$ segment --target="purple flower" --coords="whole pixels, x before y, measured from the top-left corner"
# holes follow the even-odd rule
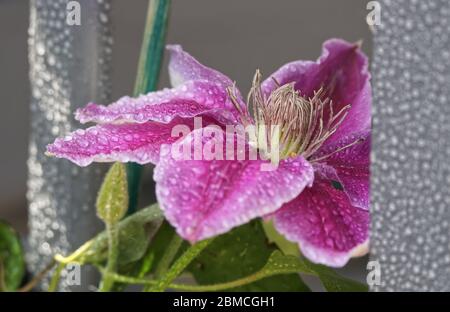
[[[284,65],[263,82],[259,71],[255,76],[247,104],[228,77],[201,64],[178,46],[168,46],[171,56],[169,68],[173,88],[151,93],[134,98],[124,97],[109,106],[90,104],[76,112],[76,118],[82,122],[94,122],[98,124],[85,130],[78,130],[48,146],[48,153],[71,160],[82,167],[94,161],[118,161],[156,164],[154,176],[158,201],[167,219],[182,237],[193,242],[220,234],[258,217],[273,219],[276,229],[289,240],[298,243],[303,254],[314,262],[338,267],[344,265],[350,257],[367,253],[369,224],[369,171],[371,91],[367,59],[358,46],[335,38],[324,43],[321,57],[316,61],[297,61]],[[202,136],[200,142],[203,148],[231,141],[221,129],[230,124],[256,127],[256,136],[252,146],[263,151],[277,140],[281,157],[276,170],[262,171],[260,165],[269,162],[260,157],[255,160],[204,160],[181,160],[173,158],[165,148],[178,148],[191,141],[206,128],[192,131],[181,140],[171,133],[175,125],[185,125],[193,129],[194,116],[202,116],[203,125],[220,125],[214,136]],[[264,126],[280,126],[279,136],[260,130]],[[260,143],[262,137],[267,141],[266,147]]]

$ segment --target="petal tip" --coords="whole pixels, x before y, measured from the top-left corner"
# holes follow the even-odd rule
[[[351,250],[350,255],[351,258],[361,257],[366,255],[369,251],[369,240],[367,239],[366,241],[357,246]]]
[[[74,116],[75,120],[76,120],[83,124],[88,122],[93,121],[93,119],[91,115],[91,110],[96,108],[97,106],[98,105],[92,102],[89,102],[87,105],[81,108],[79,108],[75,111]]]
[[[322,248],[318,248],[304,241],[298,243],[300,249],[304,256],[314,263],[336,268],[342,268],[347,264],[350,259],[365,256],[369,251],[369,240],[367,240],[346,252],[341,252],[329,250]]]
[[[362,48],[363,44],[363,39],[360,39],[354,43],[355,48],[360,49]]]
[[[177,44],[169,44],[167,45],[166,46],[166,50],[175,52],[179,52],[183,51],[183,49],[181,45]]]

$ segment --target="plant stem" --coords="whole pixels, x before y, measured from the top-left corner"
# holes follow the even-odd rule
[[[149,2],[143,40],[140,54],[134,91],[135,95],[155,90],[157,86],[163,53],[164,46],[169,15],[170,0],[153,0]]]
[[[213,239],[208,239],[199,242],[192,246],[187,249],[175,262],[167,272],[163,275],[161,279],[156,282],[155,286],[149,290],[155,292],[160,292],[165,290],[172,282],[175,278],[179,276],[184,270],[192,261],[194,259],[211,243]]]
[[[159,278],[168,270],[183,242],[183,239],[176,233],[174,233],[174,235],[169,244],[158,264],[155,270],[155,278]]]
[[[32,290],[45,276],[51,269],[55,266],[56,262],[55,260],[52,260],[49,264],[30,281],[25,285],[17,290],[19,291],[17,292],[27,292]]]
[[[48,289],[48,292],[53,292],[57,289],[61,275],[62,270],[65,268],[66,264],[62,263],[59,263],[54,272]]]
[[[212,291],[219,291],[234,288],[252,283],[266,277],[265,275],[260,272],[256,272],[256,273],[233,281],[215,284],[207,285],[199,285],[177,284],[173,284],[169,285],[169,288],[180,290],[191,291],[203,292]]]
[[[173,260],[183,243],[183,240],[175,231],[171,240],[169,243],[168,248],[166,248],[165,252],[158,263],[154,275],[156,279],[159,279],[169,268]],[[147,292],[151,290],[151,285],[147,285],[142,291]]]
[[[100,291],[105,292],[110,290],[114,284],[114,280],[110,277],[109,273],[115,273],[117,268],[118,249],[119,245],[118,238],[118,230],[117,223],[106,223],[106,229],[108,236],[108,258],[106,270],[107,274],[103,276],[103,279],[100,287]]]
[[[57,254],[53,257],[57,262],[66,264],[73,263],[77,263],[79,258],[84,255],[84,253],[88,251],[92,246],[94,243],[94,239],[90,239],[92,240],[87,241],[74,252],[68,256],[67,257],[61,256],[63,255]]]
[[[100,251],[106,249],[106,246],[110,244],[111,238],[111,232],[108,230],[99,234],[90,240],[86,242],[73,253],[66,257],[58,254],[53,257],[59,263],[52,278],[51,284],[48,291],[55,291],[57,287],[62,269],[68,264],[71,263],[83,264]],[[126,228],[129,223],[138,220],[142,223],[145,223],[163,218],[162,213],[157,204],[153,204],[129,216],[115,224],[115,233],[112,235],[117,237],[122,228]],[[114,261],[118,260],[113,260],[112,265],[110,260],[113,255],[109,247],[108,252],[108,266],[115,266]],[[118,248],[118,244],[117,246],[112,248]],[[108,284],[105,285],[109,288]]]
[[[155,90],[158,82],[165,41],[169,16],[170,0],[152,0],[149,4],[148,8],[145,28],[138,65],[137,74],[134,90],[134,95],[137,95]],[[129,196],[129,210],[130,214],[136,210],[138,196],[139,184],[142,173],[142,166],[134,163],[128,163],[127,169]]]
[[[271,275],[264,274],[264,272],[258,271],[258,272],[242,278],[233,281],[215,284],[207,285],[193,285],[172,283],[166,286],[167,288],[179,290],[204,292],[207,291],[217,291],[229,289],[234,288],[255,282]],[[158,281],[146,279],[135,278],[117,274],[114,273],[110,275],[115,281],[128,284],[140,284],[150,286],[156,286],[158,283]]]
[[[138,271],[137,277],[141,278],[145,276],[151,269],[152,268],[155,257],[155,255],[149,248],[144,256],[141,264],[139,268],[139,273]]]
[[[85,257],[93,254],[96,250],[100,250],[106,247],[108,238],[108,234],[104,231],[85,243],[74,252],[67,257],[57,254],[54,258],[57,262],[66,264],[73,263],[84,264]],[[120,221],[117,225],[119,233],[121,229],[126,227],[128,223],[138,220],[142,223],[148,222],[162,218],[162,213],[157,204],[154,204],[144,208]]]

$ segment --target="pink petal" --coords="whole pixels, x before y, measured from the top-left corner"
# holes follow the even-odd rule
[[[261,164],[268,163],[261,160],[177,160],[167,154],[167,158],[163,156],[155,169],[156,192],[159,203],[167,219],[177,230],[182,237],[193,242],[217,235],[226,232],[232,228],[245,223],[253,219],[275,211],[285,203],[296,197],[306,186],[311,185],[313,178],[313,167],[301,157],[281,161],[277,169],[272,171],[261,171]],[[210,138],[203,137],[202,144],[202,152],[205,144],[230,142],[234,142],[235,137],[228,138],[216,137]],[[201,135],[201,130],[196,130],[183,140],[172,146],[177,149],[183,144],[192,143],[196,135]]]
[[[203,65],[188,53],[184,51],[180,45],[167,45],[167,49],[170,53],[169,69],[169,73],[172,86],[176,87],[188,81],[204,80],[218,84],[223,88],[223,90],[234,85],[233,81],[223,73]],[[246,106],[241,94],[237,88],[234,89],[236,97],[240,104],[241,108],[245,113],[246,110]]]
[[[333,39],[326,41],[323,45],[321,57],[315,62],[309,61],[294,61],[283,66],[269,77],[263,84],[263,89],[267,95],[276,87],[272,77],[276,79],[281,85],[291,82],[295,82],[296,89],[306,96],[312,96],[314,91],[318,90],[323,86],[327,92],[327,97],[331,98],[334,104],[333,108],[335,112],[339,111],[344,106],[351,104],[351,108],[347,116],[334,135],[328,141],[338,140],[347,134],[363,130],[370,126],[371,106],[371,96],[370,75],[368,71],[368,60],[357,44],[353,44],[339,39]]]
[[[63,138],[56,139],[54,143],[47,146],[47,153],[60,158],[66,158],[80,166],[86,166],[93,162],[110,162],[114,161],[127,162],[135,162],[141,164],[152,163],[156,163],[159,159],[160,148],[162,144],[170,144],[181,138],[176,136],[171,135],[172,129],[175,125],[184,124],[193,129],[193,120],[187,120],[177,119],[169,124],[162,124],[149,122],[142,124],[109,124],[93,126],[85,130],[79,129]]]
[[[326,177],[337,181],[341,183],[351,202],[354,206],[368,210],[370,202],[370,132],[366,130],[363,132],[349,135],[334,143],[321,149],[312,159],[326,155],[341,148],[359,140],[362,141],[354,145],[334,154],[324,159],[319,172]]]
[[[219,84],[224,88],[234,85],[230,78],[216,70],[215,70],[203,65],[188,53],[184,51],[180,45],[168,45],[167,49],[170,53],[169,69],[170,79],[173,87],[175,87],[185,83],[186,81],[197,80],[204,80]]]
[[[167,89],[142,95],[136,98],[127,97],[123,97],[117,101],[107,106],[99,105],[91,103],[76,112],[76,119],[83,123],[89,122],[106,123],[122,123],[129,122],[144,123],[150,121],[154,121],[164,123],[168,123],[177,117],[188,118],[207,113],[212,115],[219,114],[225,118],[236,119],[233,116],[236,112],[233,106],[229,100],[225,89],[219,84],[213,82],[203,81],[190,81],[173,89]]]
[[[343,267],[351,257],[360,256],[367,252],[368,243],[369,219],[368,211],[352,206],[344,192],[336,189],[327,181],[316,177],[314,184],[311,188],[307,188],[296,198],[274,213],[274,224],[278,231],[284,235],[289,240],[298,243],[303,254],[313,262],[335,267]]]

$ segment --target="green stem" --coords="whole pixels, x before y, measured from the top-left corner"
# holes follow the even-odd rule
[[[165,42],[169,14],[170,0],[153,0],[149,3],[143,40],[140,55],[138,67],[137,77],[135,85],[134,94],[138,95],[144,92],[154,91],[157,86]]]
[[[166,249],[165,252],[158,263],[155,270],[155,278],[159,278],[168,270],[183,242],[183,240],[180,236],[175,233],[174,234],[174,235]]]
[[[77,263],[81,264],[83,263],[79,263],[79,259],[87,252],[88,252],[95,242],[95,238],[86,242],[71,254],[69,256],[65,257],[59,254],[55,254],[54,258],[57,262],[66,264],[73,263]]]
[[[54,258],[59,264],[52,279],[51,285],[49,290],[52,291],[56,290],[59,280],[61,271],[68,263],[75,263],[79,264],[92,263],[92,259],[102,251],[105,250],[110,243],[110,231],[104,231],[85,243],[69,256],[65,257],[61,255],[57,254]],[[142,224],[164,218],[158,204],[153,204],[127,217],[116,224],[116,230],[117,234],[112,235],[117,235],[122,229],[126,229],[129,224],[138,221]],[[108,287],[108,280],[105,287],[104,281],[102,284],[103,289]],[[114,262],[108,260],[109,265],[113,266]],[[110,258],[114,255],[110,254],[108,248],[108,254]]]
[[[197,285],[177,284],[173,284],[169,285],[169,288],[180,290],[191,291],[201,292],[214,291],[218,291],[235,288],[255,282],[267,276],[259,272],[251,275],[243,278],[228,282],[208,285]]]
[[[274,270],[270,270],[262,269],[248,276],[228,282],[206,285],[193,285],[170,283],[167,288],[186,291],[195,291],[199,292],[212,291],[218,291],[230,289],[246,285],[271,276],[282,274],[302,273],[313,276],[318,276],[314,271],[305,271],[304,268],[294,268],[287,266]],[[333,277],[336,278],[336,273],[327,274],[327,282],[323,284],[328,291],[367,291],[365,287],[355,282],[346,280],[352,284],[354,288],[344,287],[338,287],[335,279],[333,283]],[[155,287],[158,285],[159,281],[145,279],[133,278],[126,276],[115,274],[112,276],[116,281],[129,284],[147,285]],[[323,279],[322,275],[321,279]]]
[[[193,285],[172,283],[167,286],[167,288],[179,290],[190,291],[204,292],[209,291],[219,291],[239,287],[254,282],[271,275],[263,274],[265,273],[260,271],[243,278],[238,279],[233,281],[215,284],[207,285]],[[112,278],[117,282],[129,284],[154,286],[155,287],[158,283],[158,281],[145,279],[135,278],[130,277],[117,274],[113,273],[115,274],[111,274]],[[291,273],[290,271],[286,273]]]
[[[158,263],[155,269],[155,273],[154,275],[156,279],[159,279],[169,268],[181,246],[182,246],[183,240],[175,231],[171,240],[168,246],[165,250],[165,252]],[[143,290],[145,292],[151,291],[151,285],[147,285]]]
[[[118,228],[116,223],[106,223],[106,229],[108,236],[108,258],[106,270],[107,274],[103,276],[103,280],[100,287],[100,291],[104,292],[109,291],[113,287],[114,281],[108,273],[115,273],[117,268],[118,249],[119,245],[118,238]]]
[[[165,41],[169,16],[170,0],[152,0],[149,4],[148,9],[144,34],[140,54],[136,80],[134,90],[134,95],[137,95],[155,90],[158,82]],[[134,163],[128,163],[127,169],[129,196],[129,213],[135,212],[138,200],[139,183],[142,175],[142,166]]]
[[[55,292],[57,289],[60,279],[62,270],[65,268],[66,264],[62,263],[59,263],[56,268],[49,285],[48,292]]]
[[[147,252],[142,259],[142,263],[140,264],[139,269],[137,276],[137,277],[141,278],[145,276],[151,270],[155,259],[155,255],[152,250],[151,251],[150,248],[147,251]]]
[[[108,233],[104,231],[85,243],[69,256],[65,257],[59,254],[55,255],[54,259],[60,263],[68,264],[69,263],[73,263],[84,264],[85,260],[95,255],[100,250],[106,249],[108,242]],[[137,221],[141,223],[145,223],[160,219],[163,217],[161,210],[159,208],[158,204],[154,204],[144,208],[120,221],[117,226],[119,232],[124,228],[125,228],[129,225],[127,224]]]
[[[155,285],[149,290],[155,292],[160,292],[165,290],[171,284],[173,280],[181,274],[184,270],[192,261],[194,259],[210,244],[213,239],[208,239],[197,243],[186,250],[175,262],[167,272],[163,275],[161,279],[157,281]]]
[[[115,282],[128,284],[137,285],[154,285],[158,282],[155,280],[153,280],[141,278],[137,278],[116,273],[107,273],[105,269],[99,266],[96,266],[99,271],[104,275],[109,275]]]
[[[129,197],[128,210],[128,214],[132,214],[137,210],[138,200],[139,189],[142,173],[143,166],[136,163],[127,163],[126,166],[127,173],[128,191]]]

